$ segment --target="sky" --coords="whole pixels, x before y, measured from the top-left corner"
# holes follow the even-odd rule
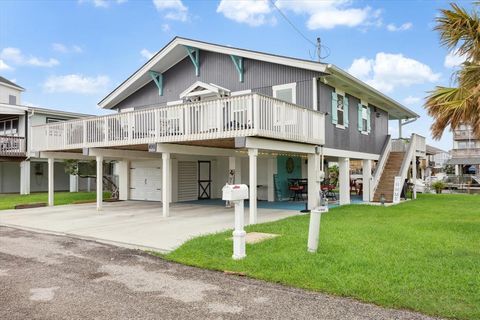
[[[451,134],[446,131],[440,141],[432,141],[429,128],[432,121],[423,109],[424,98],[436,85],[451,85],[451,75],[462,61],[462,57],[440,46],[438,33],[433,30],[440,9],[449,7],[448,1],[400,1],[324,0],[320,1],[258,0],[87,0],[52,1],[2,0],[0,4],[0,74],[25,88],[22,104],[84,113],[103,114],[97,103],[136,70],[175,36],[179,36],[243,48],[306,59],[315,59],[313,44],[319,36],[323,45],[322,62],[335,64],[420,114],[420,119],[404,128],[404,137],[414,132],[426,136],[429,143],[448,151],[452,145]],[[398,136],[397,122],[391,122],[389,128],[393,138]],[[470,2],[456,2],[471,9]],[[284,19],[282,12],[295,27]]]

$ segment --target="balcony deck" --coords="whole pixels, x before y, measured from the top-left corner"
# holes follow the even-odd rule
[[[258,136],[268,138],[312,144],[324,144],[325,114],[266,96],[254,93],[250,94],[171,106],[144,109],[128,112],[36,126],[32,127],[32,151],[51,151],[101,147],[120,147],[145,145],[153,143],[191,143],[209,140],[232,141],[235,137]]]
[[[20,158],[26,156],[26,151],[25,138],[21,137],[11,136],[0,136],[0,157],[5,157]]]

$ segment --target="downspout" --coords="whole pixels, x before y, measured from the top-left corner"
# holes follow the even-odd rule
[[[30,115],[28,109],[26,112],[27,114],[25,124],[25,143],[26,153],[26,157],[29,161],[30,157],[30,152],[31,148],[29,146],[30,141],[29,136],[29,132],[28,127],[30,123],[30,118],[34,116],[35,112],[35,109],[31,109],[31,111]]]

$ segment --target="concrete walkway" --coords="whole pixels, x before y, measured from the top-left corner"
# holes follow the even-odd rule
[[[16,227],[25,229],[79,237],[85,239],[92,239],[133,248],[149,249],[164,252],[172,250],[191,238],[199,235],[217,232],[233,228],[234,220],[234,211],[220,206],[185,204],[173,204],[171,208],[171,216],[167,218],[162,218],[162,208],[161,203],[155,202],[131,201],[121,201],[123,202],[104,203],[103,210],[98,213],[94,204],[67,205],[29,209],[0,211],[0,225]],[[299,214],[297,211],[274,209],[258,209],[258,223],[272,221]],[[245,220],[248,221],[248,209],[246,209]]]
[[[386,309],[352,300],[300,290],[240,277],[180,265],[147,255],[143,252],[110,246],[94,242],[42,234],[0,227],[0,319],[18,320],[31,319],[231,319],[360,319],[393,319],[426,320],[431,318],[408,311]]]

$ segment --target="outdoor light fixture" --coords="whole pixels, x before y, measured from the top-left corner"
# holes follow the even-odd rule
[[[385,194],[382,193],[380,196],[380,202],[383,207],[385,205],[386,197],[385,199]]]

